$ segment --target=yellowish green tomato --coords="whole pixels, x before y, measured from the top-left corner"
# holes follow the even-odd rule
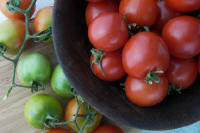
[[[25,23],[21,20],[6,20],[0,23],[0,43],[4,45],[5,46],[7,50],[6,51],[7,54],[16,54],[20,48],[24,40],[25,34]]]
[[[21,82],[26,85],[30,86],[34,83],[44,84],[50,80],[51,72],[51,67],[49,62],[47,58],[39,53],[32,53],[25,55],[20,59],[18,63],[17,70],[18,77],[20,81]]]
[[[66,98],[70,98],[74,95],[72,95],[71,87],[72,89],[71,85],[65,75],[60,65],[57,65],[53,72],[51,80],[51,85],[56,94],[62,97]]]
[[[40,129],[44,129],[45,127],[45,123],[48,124],[48,119],[47,119],[49,116],[57,120],[61,120],[63,115],[63,109],[60,103],[55,97],[45,94],[38,94],[33,96],[26,102],[24,112],[25,118],[26,120],[32,127]]]

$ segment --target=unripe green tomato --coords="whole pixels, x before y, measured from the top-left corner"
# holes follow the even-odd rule
[[[69,98],[71,98],[73,96],[71,90],[72,86],[71,88],[71,85],[65,75],[60,65],[57,65],[53,72],[51,80],[51,85],[56,94],[62,97]]]
[[[16,54],[20,48],[24,40],[25,34],[25,23],[21,20],[6,20],[0,23],[0,43],[6,46],[6,53],[9,54]]]
[[[17,70],[18,77],[20,81],[21,82],[26,85],[31,86],[33,83],[34,82],[41,84],[43,84],[49,81],[50,80],[51,72],[51,67],[49,62],[46,57],[38,53],[32,53],[30,54],[24,55],[19,61],[18,63]]]
[[[38,94],[33,96],[26,102],[24,112],[25,118],[26,120],[32,127],[40,129],[44,129],[45,127],[44,125],[47,120],[47,117],[50,116],[58,120],[61,120],[63,115],[63,109],[60,103],[55,97],[45,94]]]

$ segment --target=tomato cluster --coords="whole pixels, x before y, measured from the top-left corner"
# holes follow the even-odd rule
[[[1,27],[0,34],[0,43],[6,46],[6,53],[9,54],[16,54],[19,50],[25,38],[25,18],[23,14],[18,12],[10,12],[6,5],[6,3],[10,0],[1,0],[0,3],[0,10],[6,17],[7,15],[8,20],[4,20],[6,21],[0,23],[0,29]],[[38,11],[34,19],[33,20],[33,25],[34,33],[39,33],[43,31],[48,29],[51,26],[52,22],[52,6],[41,9],[42,10]],[[20,9],[25,10],[29,7],[32,1],[33,0],[20,0],[20,4],[18,6]],[[29,14],[30,19],[35,11],[35,6],[34,6],[31,11],[30,16]],[[50,39],[46,41],[51,43],[51,39]],[[31,32],[31,27],[30,30],[29,32]],[[28,42],[31,43],[31,41]]]
[[[65,112],[63,111],[63,107],[59,100],[55,97],[47,94],[36,94],[29,98],[25,105],[24,112],[25,119],[32,127],[40,129],[49,129],[46,133],[71,133],[71,131],[60,127],[66,125],[71,128],[74,132],[89,133],[123,133],[121,129],[113,125],[107,125],[99,126],[103,116],[85,102],[82,99],[73,89],[70,83],[64,73],[60,65],[57,65],[52,73],[51,64],[45,56],[39,53],[30,53],[26,54],[17,60],[4,56],[4,53],[0,53],[4,57],[13,62],[14,66],[14,76],[16,70],[19,81],[24,85],[22,85],[12,82],[12,86],[26,88],[30,88],[32,92],[37,91],[40,89],[45,89],[45,84],[50,81],[53,91],[59,96],[70,100],[66,107]],[[33,20],[33,30],[34,34],[29,34],[33,31],[29,26],[29,20],[35,10],[35,5],[28,13],[30,17],[26,16],[27,11],[30,7],[32,0],[0,0],[0,10],[9,18],[0,24],[0,48],[6,50],[1,52],[6,52],[6,54],[17,54],[16,57],[21,56],[20,51],[24,44],[31,43],[27,40],[37,39],[35,41],[37,42],[41,36],[43,37],[51,27],[52,21],[52,6],[43,8],[37,12]],[[122,50],[117,51],[106,55],[107,59],[103,58],[104,66],[108,68],[108,70],[111,65],[111,69],[104,73],[113,80],[120,79],[125,73],[122,66],[121,56]],[[100,2],[100,4],[91,3],[87,10],[88,24],[100,13],[108,11],[117,11],[118,9],[116,2],[108,0]],[[113,21],[121,19],[121,23],[116,23],[121,25],[121,29],[125,34],[123,38],[124,42],[121,41],[114,43],[120,45],[115,48],[117,49],[128,39],[128,32],[126,24],[120,16],[117,14]],[[26,13],[22,13],[15,11],[11,11],[8,6],[9,2],[13,3],[20,10],[24,10]],[[41,41],[51,42],[52,38],[45,38]],[[119,74],[113,71],[112,67],[115,67],[116,71],[121,70]],[[102,74],[101,69],[97,74]],[[31,35],[32,38],[27,39],[27,34],[29,38]],[[94,71],[99,70],[97,66]],[[110,59],[114,62],[110,64]],[[121,64],[119,67],[115,65]],[[104,79],[103,74],[101,78]],[[64,116],[65,120],[62,122]],[[113,57],[116,59],[113,61]],[[103,8],[106,6],[107,9]]]
[[[93,72],[99,79],[106,81],[117,81],[121,79],[125,76],[125,72],[128,75],[125,82],[125,93],[130,101],[139,106],[145,106],[143,107],[153,106],[163,101],[164,98],[172,91],[176,91],[180,93],[180,90],[186,89],[194,83],[197,78],[200,67],[196,58],[200,53],[200,19],[196,17],[187,15],[190,12],[200,10],[200,0],[167,0],[163,1],[151,0],[121,0],[118,9],[116,9],[117,3],[120,1],[114,0],[88,0],[89,2],[86,11],[86,20],[88,27],[88,36],[91,43],[94,47],[91,51],[90,65]]]

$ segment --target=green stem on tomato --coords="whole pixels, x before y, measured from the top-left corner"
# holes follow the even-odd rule
[[[75,127],[77,131],[77,133],[83,133],[84,131],[84,130],[89,123],[90,119],[92,122],[95,116],[96,116],[96,112],[94,112],[90,111],[90,105],[88,103],[84,103],[86,104],[85,108],[85,112],[87,113],[83,114],[79,114],[81,106],[83,105],[83,103],[79,101],[78,95],[75,93],[74,92],[74,96],[77,104],[77,108],[76,113],[72,116],[74,116],[74,119],[70,121],[59,122],[59,120],[58,119],[53,117],[49,115],[47,115],[46,119],[46,123],[45,121],[44,125],[46,129],[53,128],[55,128],[59,126],[62,126],[68,124],[74,124]],[[79,127],[78,122],[77,124],[77,119],[80,117],[85,118],[85,120],[82,126],[83,127]]]
[[[150,71],[147,75],[145,79],[145,81],[151,85],[154,83],[152,82],[159,83],[160,81],[160,76],[159,78],[158,74],[162,74],[165,73],[161,70],[159,71]]]
[[[168,91],[168,95],[170,95],[174,92],[177,92],[178,94],[182,94],[181,89],[182,91],[182,80],[180,83],[180,87],[179,88],[175,86],[177,85],[173,84],[170,84],[169,87]]]
[[[139,32],[141,32],[145,31],[149,32],[150,30],[148,26],[142,26],[138,25],[135,23],[133,23],[129,24],[127,19],[125,15],[123,15],[124,20],[126,23],[129,31],[129,35],[132,36]]]
[[[35,38],[30,35],[29,28],[30,19],[29,19],[31,11],[33,7],[36,3],[37,0],[32,0],[32,1],[29,7],[25,10],[23,10],[14,5],[12,5],[12,2],[9,2],[13,0],[9,0],[7,4],[8,8],[11,8],[13,11],[23,13],[25,17],[25,38],[20,49],[19,50],[15,58],[13,59],[10,58],[4,55],[5,49],[5,47],[2,51],[1,49],[0,57],[1,56],[5,59],[11,62],[12,62],[13,66],[13,70],[12,81],[10,86],[4,98],[4,100],[6,100],[14,87],[17,87],[30,88],[32,92],[40,90],[39,89],[35,87],[37,87],[40,85],[25,86],[21,85],[17,85],[15,81],[16,77],[16,70],[17,64],[26,46],[28,41],[31,39],[40,38],[44,38],[42,37],[46,36],[40,33],[40,36],[35,37]]]
[[[1,56],[5,58],[7,60],[11,61],[13,65],[13,72],[11,85],[6,94],[4,98],[4,100],[6,100],[11,92],[14,86],[15,88],[17,85],[15,81],[16,77],[16,70],[17,64],[19,60],[19,58],[20,58],[25,47],[30,38],[29,37],[30,33],[29,32],[29,18],[31,10],[35,4],[37,0],[32,0],[32,2],[27,10],[23,10],[11,4],[6,4],[9,6],[14,10],[17,12],[23,13],[25,17],[25,38],[21,47],[18,53],[14,59],[11,59],[7,57],[3,54]],[[23,87],[25,86],[21,86],[19,87]],[[28,87],[28,88],[32,88],[30,87],[32,86]]]
[[[92,47],[91,52],[94,57],[94,60],[92,61],[91,68],[93,72],[93,65],[96,64],[97,64],[102,74],[105,76],[105,74],[101,65],[103,63],[101,63],[104,56],[104,52],[98,49],[93,48]]]
[[[17,7],[19,4],[20,3],[13,5],[11,4],[16,3],[11,0],[6,4],[7,6],[8,9],[9,7],[12,11],[10,12],[19,12],[24,14],[25,18],[25,38],[19,51],[14,59],[12,59],[4,55],[6,49],[5,45],[4,45],[0,43],[0,56],[9,61],[12,62],[13,67],[13,71],[12,80],[11,84],[4,98],[4,100],[6,100],[14,87],[30,88],[32,92],[40,90],[38,88],[40,85],[44,90],[44,84],[36,82],[34,82],[33,81],[32,86],[21,85],[16,83],[15,81],[16,77],[16,70],[17,64],[20,58],[27,43],[30,39],[37,39],[46,40],[52,34],[51,32],[51,28],[47,29],[47,30],[40,33],[34,34],[35,35],[30,35],[29,28],[29,23],[30,19],[29,18],[31,11],[37,0],[32,0],[32,1],[29,7],[25,10],[23,10]],[[90,111],[89,107],[90,107],[86,102],[86,113],[80,115],[79,113],[82,103],[84,102],[80,96],[74,91],[74,93],[73,94],[76,100],[77,104],[77,110],[73,120],[71,121],[61,122],[53,117],[49,116],[47,116],[46,121],[44,124],[45,127],[50,128],[59,126],[67,124],[72,123],[75,125],[75,129],[76,128],[78,133],[83,133],[84,130],[89,122],[89,120],[93,120],[93,119],[96,114],[93,113],[95,112]],[[86,120],[81,128],[79,126],[77,122],[77,120],[79,117],[83,117],[87,119]],[[79,103],[79,101],[81,98],[81,103]]]

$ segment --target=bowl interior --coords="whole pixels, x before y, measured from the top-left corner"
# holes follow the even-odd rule
[[[54,44],[58,60],[64,70],[65,73],[71,83],[76,90],[83,98],[83,99],[89,103],[106,116],[113,120],[122,124],[143,129],[158,130],[171,129],[187,125],[195,122],[200,120],[200,97],[200,90],[199,88],[200,84],[199,80],[189,89],[184,91],[184,93],[180,95],[175,95],[167,97],[162,103],[154,107],[146,108],[139,107],[131,103],[126,97],[123,91],[120,87],[116,87],[113,83],[108,83],[100,80],[93,75],[89,65],[90,50],[91,46],[87,36],[87,27],[85,23],[85,8],[87,3],[82,0],[57,0],[55,4],[54,10],[53,27],[53,36]]]

